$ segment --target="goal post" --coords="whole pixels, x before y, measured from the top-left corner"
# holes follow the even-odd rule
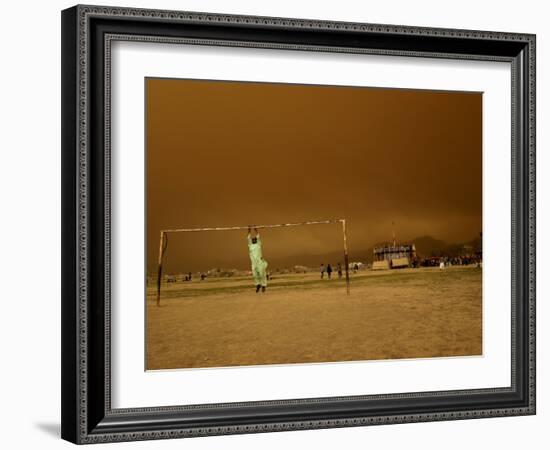
[[[346,223],[346,219],[329,219],[330,220],[300,222],[298,223],[289,223],[265,225],[260,225],[221,227],[189,228],[173,229],[160,230],[157,278],[157,292],[156,305],[160,306],[163,258],[167,248],[168,242],[168,234],[172,233],[189,232],[227,231],[255,229],[262,229],[286,227],[310,225],[314,225],[338,223],[342,225],[343,240],[344,262],[347,295],[351,294],[350,293],[349,262]]]

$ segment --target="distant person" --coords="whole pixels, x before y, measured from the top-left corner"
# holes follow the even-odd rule
[[[443,259],[441,259],[439,265],[439,269],[441,270],[445,269],[445,263]]]
[[[265,292],[267,285],[267,269],[268,263],[263,259],[262,248],[262,244],[258,230],[254,228],[255,235],[252,238],[251,229],[249,226],[247,238],[249,254],[251,262],[252,274],[256,288],[256,294],[260,291]]]
[[[333,270],[330,264],[331,263],[327,264],[326,270],[328,278],[329,279],[331,279],[331,275]]]
[[[343,275],[342,270],[341,263],[338,263],[337,266],[338,278],[341,279]]]
[[[359,268],[357,263],[355,263],[353,269],[354,273],[355,273],[357,272]]]
[[[188,274],[188,280],[191,281],[192,281],[192,274],[190,271]]]
[[[321,279],[325,278],[324,277],[325,270],[326,270],[324,265],[323,262],[320,266],[320,271]]]

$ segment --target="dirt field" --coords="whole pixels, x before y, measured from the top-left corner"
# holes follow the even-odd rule
[[[161,306],[156,307],[154,286],[148,287],[147,306],[147,369],[157,369],[366,360],[473,355],[480,355],[482,351],[482,321],[481,268],[464,267],[412,269],[378,272],[363,271],[351,276],[351,295],[346,295],[345,280],[320,280],[317,273],[277,276],[270,282],[266,294],[256,294],[249,278],[215,279],[163,284]]]

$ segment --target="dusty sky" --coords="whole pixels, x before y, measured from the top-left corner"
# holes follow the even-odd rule
[[[158,252],[159,229],[266,224],[334,218],[347,218],[351,261],[354,250],[365,249],[377,242],[390,240],[393,220],[398,240],[404,241],[427,235],[453,243],[475,239],[481,230],[482,198],[482,95],[477,93],[190,80],[146,79],[147,171],[147,261],[149,270],[154,271]],[[205,270],[214,267],[247,267],[246,231],[171,235],[166,260],[166,272]],[[262,234],[265,259],[275,263],[295,254],[297,265],[301,255],[321,255],[341,250],[341,231],[336,225],[265,230]]]

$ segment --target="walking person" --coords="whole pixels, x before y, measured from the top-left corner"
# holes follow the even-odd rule
[[[320,276],[322,280],[324,278],[325,268],[324,264],[322,263],[321,262],[320,269]]]
[[[338,278],[341,279],[343,275],[342,270],[341,264],[340,261],[337,265]]]
[[[331,263],[327,264],[326,273],[327,271],[328,279],[331,279],[331,275],[333,270],[330,264]]]

